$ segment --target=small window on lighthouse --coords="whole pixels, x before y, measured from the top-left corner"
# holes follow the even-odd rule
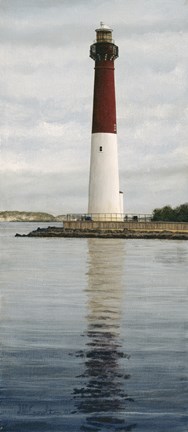
[[[100,152],[102,152],[102,146],[100,146],[99,149]]]

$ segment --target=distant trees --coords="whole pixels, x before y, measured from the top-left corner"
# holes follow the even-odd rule
[[[161,221],[180,222],[188,222],[188,203],[186,203],[174,208],[172,208],[168,205],[158,209],[154,209],[153,214],[152,220],[155,221]]]

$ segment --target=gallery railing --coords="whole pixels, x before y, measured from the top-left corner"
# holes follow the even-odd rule
[[[74,213],[76,214],[68,214],[66,215],[64,220],[71,221],[93,221],[97,220],[106,221],[127,221],[150,222],[152,219],[152,214],[124,213],[126,214],[118,213],[94,213],[90,214],[86,213],[82,214],[78,214]]]

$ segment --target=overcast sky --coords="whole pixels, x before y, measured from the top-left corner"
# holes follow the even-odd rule
[[[120,52],[120,56],[115,63],[119,166],[120,170],[120,189],[124,191],[124,206],[126,212],[150,212],[155,208],[168,204],[175,206],[188,201],[188,26],[188,0],[20,0],[0,0],[1,33],[0,42],[1,69],[0,74],[0,102],[1,106],[0,121],[0,210],[20,210],[47,211],[55,214],[87,212],[92,110],[94,63],[89,57],[89,47],[95,38],[95,30],[101,21],[113,28],[113,36]]]

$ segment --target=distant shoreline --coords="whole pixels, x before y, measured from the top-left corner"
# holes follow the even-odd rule
[[[0,214],[0,222],[36,222],[40,223],[47,222],[61,222],[65,219],[65,215],[61,215],[55,216],[51,214],[43,212],[35,212],[15,211],[1,211]]]

